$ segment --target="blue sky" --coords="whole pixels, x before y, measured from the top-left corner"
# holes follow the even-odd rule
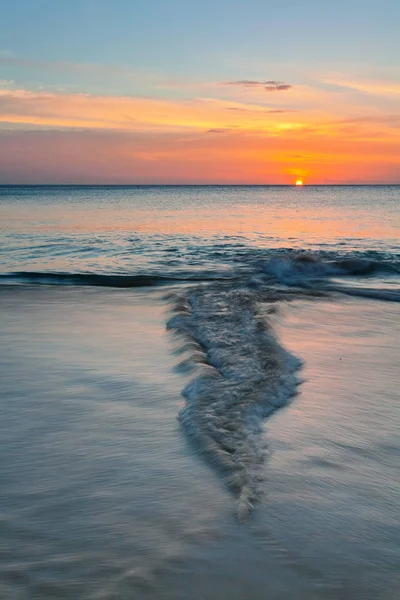
[[[146,72],[193,81],[215,79],[260,77],[267,71],[270,78],[284,79],[288,75],[299,79],[323,68],[371,73],[378,68],[397,66],[400,54],[400,2],[393,0],[374,1],[340,0],[335,2],[287,0],[283,2],[255,0],[205,0],[201,2],[188,0],[72,0],[63,2],[51,0],[1,0],[0,51],[4,57],[57,62],[89,63],[132,68]],[[48,84],[66,81],[53,72],[44,70],[38,77],[31,69],[2,64],[2,77]]]

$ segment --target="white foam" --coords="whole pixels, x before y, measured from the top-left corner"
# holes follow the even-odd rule
[[[239,519],[245,519],[261,495],[266,450],[262,420],[278,408],[284,406],[296,392],[296,387],[300,382],[295,375],[302,363],[282,348],[267,320],[265,306],[260,303],[260,297],[256,292],[243,289],[231,289],[212,286],[190,291],[187,296],[176,299],[174,310],[175,314],[168,322],[168,327],[183,338],[183,348],[187,351],[189,343],[190,356],[183,363],[198,366],[196,375],[183,392],[187,404],[179,415],[182,425],[208,459],[227,475],[227,483],[238,495],[237,515]]]

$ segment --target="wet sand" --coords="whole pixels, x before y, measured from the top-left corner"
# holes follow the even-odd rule
[[[266,464],[266,497],[247,524],[238,524],[234,515],[235,501],[217,476],[187,442],[176,419],[183,402],[179,394],[187,379],[174,372],[173,344],[165,330],[165,305],[160,291],[12,287],[1,289],[1,394],[3,401],[1,477],[2,491],[0,598],[129,598],[257,600],[303,598],[395,600],[399,584],[399,489],[395,476],[398,465],[398,382],[396,354],[399,337],[399,306],[351,299],[287,305],[275,321],[282,343],[306,362],[302,374],[306,381],[289,407],[278,412],[266,423],[266,436],[273,454]]]

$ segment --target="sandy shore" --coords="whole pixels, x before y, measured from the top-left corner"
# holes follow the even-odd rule
[[[395,475],[398,424],[396,351],[398,340],[398,306],[362,301],[342,300],[337,303],[306,303],[286,307],[276,324],[283,343],[306,361],[299,396],[267,423],[266,432],[273,454],[267,465],[266,499],[245,527],[234,520],[234,500],[213,471],[197,456],[182,434],[176,420],[185,379],[174,372],[173,346],[165,330],[165,305],[160,298],[165,291],[11,287],[0,291],[3,419],[2,495],[1,548],[3,555],[0,590],[4,598],[127,598],[261,600],[268,599],[396,599],[399,557]]]

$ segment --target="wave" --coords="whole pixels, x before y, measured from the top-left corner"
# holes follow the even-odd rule
[[[371,276],[384,273],[390,278],[392,284],[398,281],[398,261],[392,256],[386,260],[382,257],[377,260],[368,256],[349,256],[345,257],[337,255],[305,252],[281,251],[263,261],[258,260],[247,270],[239,269],[222,272],[216,269],[190,271],[158,272],[147,274],[115,274],[93,273],[19,271],[0,274],[0,284],[25,284],[108,287],[119,288],[132,288],[206,282],[217,284],[221,282],[245,286],[249,289],[280,292],[284,287],[287,296],[291,294],[301,296],[301,290],[313,290],[314,294],[342,293],[346,295],[396,302],[400,302],[400,291],[395,285],[385,288],[382,281],[380,287],[367,287],[364,280],[369,280]],[[348,279],[357,277],[357,286],[343,285],[338,281]]]
[[[222,260],[243,272],[262,272],[275,278],[289,277],[293,275],[314,276],[329,276],[333,275],[350,276],[364,276],[371,277],[384,274],[393,275],[400,275],[400,253],[374,250],[366,251],[343,251],[337,248],[333,250],[323,249],[314,250],[286,248],[270,249],[236,245],[238,246],[228,245],[216,248],[216,245],[206,248],[205,258],[214,258],[217,264]]]
[[[196,282],[209,280],[213,281],[216,279],[207,274],[199,275],[190,274],[186,275],[158,275],[160,274],[140,275],[105,274],[89,273],[72,273],[38,272],[21,271],[9,273],[0,274],[0,282],[7,283],[54,285],[91,286],[122,288],[129,288],[153,286],[167,285],[182,282]]]
[[[391,276],[400,275],[400,257],[395,254],[387,254],[374,251],[344,255],[339,252],[319,251],[300,251],[289,249],[265,250],[258,248],[236,248],[236,252],[230,247],[218,251],[219,259],[215,257],[211,247],[205,250],[203,269],[197,267],[202,261],[196,252],[197,262],[194,266],[189,259],[186,265],[180,264],[178,269],[160,264],[154,273],[145,274],[81,272],[19,271],[0,274],[0,282],[11,283],[25,283],[57,285],[84,285],[114,287],[137,287],[167,284],[172,282],[193,281],[198,282],[202,281],[239,280],[250,282],[256,280],[266,285],[280,284],[292,286],[300,286],[337,277],[371,277],[384,274]],[[225,267],[221,269],[221,254],[223,255]],[[214,261],[209,260],[214,256]]]
[[[265,276],[266,282],[268,280],[290,285],[298,285],[311,280],[319,280],[334,277],[369,276],[380,274],[396,274],[400,273],[398,260],[388,259],[375,260],[367,257],[351,256],[344,257],[339,255],[333,256],[319,253],[297,252],[289,252],[274,256],[262,265],[261,273]]]
[[[180,368],[197,368],[197,374],[182,393],[186,401],[185,408],[180,412],[179,419],[186,432],[213,464],[226,473],[228,486],[238,495],[237,510],[238,519],[244,520],[262,494],[263,467],[266,456],[266,447],[263,428],[263,419],[279,408],[287,404],[300,382],[295,373],[302,363],[280,345],[267,318],[273,305],[259,293],[246,289],[219,289],[217,294],[213,286],[195,289],[182,296],[174,297],[173,315],[168,323],[168,328],[179,335],[181,342],[180,351],[190,355],[181,363]]]

